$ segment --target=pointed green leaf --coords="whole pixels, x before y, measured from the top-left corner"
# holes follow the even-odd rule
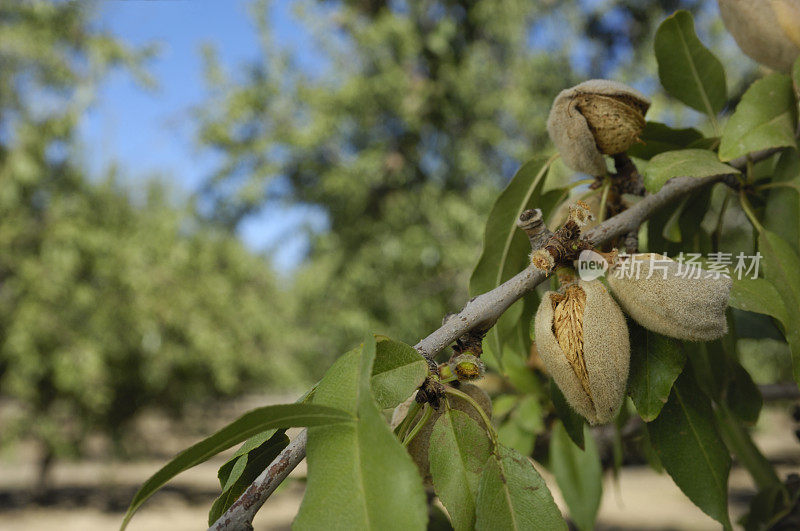
[[[789,242],[796,252],[800,252],[800,153],[796,150],[784,150],[781,154],[777,164],[771,174],[770,183],[776,186],[768,190],[767,202],[764,211],[763,226]]]
[[[721,62],[704,46],[695,33],[693,17],[688,11],[680,10],[662,22],[655,35],[654,46],[660,80],[662,85],[669,94],[691,107],[712,117],[716,116],[723,108],[727,99],[725,73]]]
[[[665,152],[652,158],[645,169],[643,177],[646,189],[652,193],[658,192],[670,178],[684,176],[696,178],[720,175],[732,175],[741,173],[736,169],[719,161],[715,153],[709,150],[697,149],[685,149],[683,150]]]
[[[429,450],[430,469],[436,493],[450,515],[455,530],[472,530],[475,524],[475,502],[483,468],[491,453],[490,441],[485,429],[465,413],[448,407],[435,423],[431,436]]]
[[[556,414],[562,422],[566,430],[570,437],[577,446],[582,449],[584,448],[584,432],[583,428],[585,421],[567,402],[565,397],[551,377],[549,387],[552,400]]]
[[[546,216],[560,194],[556,191],[546,194],[547,198],[542,198],[542,187],[551,161],[543,157],[537,157],[525,163],[518,171],[494,203],[486,223],[482,253],[470,279],[469,291],[472,296],[487,292],[503,283],[528,265],[530,250],[530,243],[525,233],[516,226],[517,219],[524,210],[532,208],[540,208]],[[500,319],[488,334],[486,342],[490,356],[486,362],[491,362],[491,355],[497,358],[498,365],[503,353],[503,338],[517,323],[523,310],[522,303],[516,302]]]
[[[656,418],[669,397],[674,382],[680,374],[687,358],[679,342],[652,332],[632,323],[630,327],[631,352],[630,373],[628,387],[628,393],[642,419],[649,422]]]
[[[510,449],[500,446],[495,454],[487,462],[481,478],[477,500],[476,529],[489,531],[502,530],[566,530],[567,526],[544,481],[527,458]]]
[[[719,158],[723,161],[729,161],[756,151],[770,148],[796,146],[794,135],[797,112],[790,77],[783,74],[775,73],[754,82],[745,93],[723,130],[719,151]]]
[[[786,311],[785,333],[792,352],[792,362],[794,379],[800,386],[800,320],[800,258],[791,246],[779,236],[768,230],[762,230],[759,235],[758,242],[759,251],[763,256],[763,264],[765,277],[777,287]]]
[[[763,403],[763,398],[759,389],[748,372],[737,360],[728,358],[729,368],[728,367],[729,380],[726,395],[725,394],[727,404],[733,414],[741,421],[749,425],[753,425],[757,422]]]
[[[401,342],[395,341],[385,336],[377,336],[376,355],[371,378],[372,391],[378,404],[381,409],[391,408],[395,407],[409,397],[423,382],[428,373],[428,365],[426,360],[412,347]]]
[[[741,280],[734,275],[729,301],[729,306],[742,310],[771,316],[786,324],[786,308],[776,287],[768,280],[761,278],[742,277]]]
[[[704,137],[701,132],[693,128],[674,129],[660,122],[647,122],[645,128],[640,136],[641,142],[633,145],[628,149],[627,154],[630,156],[645,160],[649,160],[654,156],[664,152],[682,149],[690,147],[692,143],[700,140]]]
[[[180,453],[146,481],[135,495],[123,520],[122,529],[124,529],[135,511],[153,494],[176,475],[245,440],[251,436],[270,428],[278,428],[351,424],[354,418],[345,411],[322,405],[300,404],[288,404],[268,406],[254,409],[212,435]]]
[[[550,468],[554,475],[569,510],[569,515],[579,530],[593,530],[602,495],[602,468],[596,444],[587,425],[584,429],[585,451],[578,448],[572,441],[561,423],[557,421],[553,428],[550,444]]]
[[[411,458],[395,437],[382,416],[372,394],[370,383],[376,348],[374,339],[370,335],[363,345],[340,358],[328,371],[319,385],[314,397],[314,403],[338,407],[353,413],[359,419],[355,423],[309,428],[307,448],[308,476],[307,489],[293,528],[302,529],[424,529],[427,521],[427,506],[421,478]]]
[[[696,383],[690,369],[683,372],[674,385],[668,401],[657,418],[646,425],[651,442],[662,464],[678,486],[694,504],[725,527],[730,528],[727,504],[727,487],[731,458],[716,429],[713,410],[710,401]]]

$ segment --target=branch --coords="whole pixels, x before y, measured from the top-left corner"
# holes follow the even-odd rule
[[[253,530],[252,522],[257,512],[268,498],[298,464],[305,458],[306,452],[307,430],[304,429],[275,459],[254,481],[220,518],[210,526],[209,531],[236,530]]]
[[[795,383],[782,384],[778,383],[774,384],[763,384],[758,386],[763,398],[765,402],[771,401],[792,400],[796,400],[800,399],[800,390]]]
[[[431,359],[463,335],[476,328],[489,329],[511,305],[546,279],[550,274],[531,265],[495,289],[471,299],[459,313],[446,320],[441,327],[415,345],[415,349],[427,359]],[[628,209],[588,231],[585,235],[595,245],[600,245],[612,239],[637,230],[641,224],[665,206],[688,194],[715,183],[723,181],[730,182],[727,176],[711,176],[702,178],[678,177],[671,179],[656,193],[645,197]],[[234,504],[209,529],[218,531],[252,529],[251,521],[260,507],[294,467],[305,457],[305,430],[269,466]],[[728,163],[738,169],[744,169],[748,159],[754,162],[762,161],[780,150],[768,149],[735,160]]]

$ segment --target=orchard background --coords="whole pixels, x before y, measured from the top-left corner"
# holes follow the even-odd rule
[[[345,359],[359,358],[363,368],[401,358],[405,380],[387,384],[376,404],[393,407],[421,385],[428,365],[409,348],[475,296],[493,289],[527,266],[531,246],[515,219],[526,208],[541,208],[554,231],[558,204],[594,197],[588,176],[574,173],[557,157],[545,123],[557,93],[592,77],[626,82],[651,99],[643,141],[629,150],[648,194],[664,193],[680,176],[708,182],[651,215],[637,234],[639,248],[655,252],[726,252],[764,255],[761,277],[733,286],[728,335],[718,342],[677,344],[631,325],[632,367],[627,400],[613,424],[585,427],[549,380],[532,345],[529,326],[546,282],[504,313],[482,344],[488,374],[476,383],[493,397],[493,418],[487,432],[501,455],[531,456],[564,517],[579,528],[716,528],[740,520],[755,529],[794,515],[800,460],[794,430],[799,368],[800,172],[797,151],[797,68],[778,73],[745,57],[722,23],[716,3],[699,1],[371,2],[8,2],[0,11],[0,527],[115,527],[144,480],[180,451],[256,407],[295,401]],[[130,528],[201,528],[227,508],[284,445],[282,433],[264,436],[235,454],[250,461],[230,483],[232,449],[179,476],[141,508]],[[303,465],[265,505],[253,524],[262,530],[290,526],[306,485]],[[682,471],[669,454],[691,455],[691,448],[669,437],[682,422],[699,434],[694,446],[714,454],[704,468],[691,461]],[[438,488],[428,525],[465,525]],[[309,492],[345,491],[341,477],[308,480]],[[424,503],[421,484],[405,498],[410,519]],[[650,388],[634,378],[643,359],[659,381]],[[298,525],[314,523],[311,497]],[[675,403],[678,394],[689,397],[682,413]],[[369,332],[393,338],[376,344]]]

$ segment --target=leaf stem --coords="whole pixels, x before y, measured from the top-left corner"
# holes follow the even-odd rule
[[[728,205],[730,201],[730,193],[726,193],[721,206],[716,226],[713,234],[712,235],[712,248],[714,252],[718,252],[719,243],[721,236],[722,229],[724,224],[724,216],[726,212]]]
[[[598,217],[598,221],[601,223],[605,220],[606,214],[606,209],[608,197],[611,185],[611,179],[608,177],[606,177],[602,189],[602,194],[600,202]]]
[[[422,428],[425,425],[432,415],[433,409],[428,403],[425,403],[422,416],[420,420],[411,430],[406,438],[405,438],[402,443],[405,448],[410,444]]]
[[[760,191],[768,189],[783,187],[788,187],[800,192],[800,184],[792,182],[771,182],[761,185],[757,186],[753,189],[756,191]]]
[[[759,232],[763,232],[764,228],[763,227],[756,217],[753,211],[752,206],[747,198],[745,193],[743,189],[739,191],[739,197],[742,208],[745,213],[749,219],[751,223]]]
[[[498,443],[497,439],[498,435],[491,421],[481,406],[469,395],[461,391],[449,386],[445,386],[445,393],[455,396],[469,403],[480,415],[486,427],[494,446],[496,447]]]
[[[400,440],[403,440],[408,430],[411,423],[416,416],[420,409],[421,405],[418,401],[414,401],[411,405],[403,421],[399,424],[395,430],[395,433]]]

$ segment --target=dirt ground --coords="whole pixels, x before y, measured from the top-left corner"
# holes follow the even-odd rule
[[[52,474],[52,486],[45,496],[35,500],[29,490],[36,476],[36,453],[22,446],[11,454],[4,455],[0,461],[0,530],[33,529],[37,530],[84,531],[117,529],[126,506],[140,484],[167,460],[162,458],[131,462],[90,460],[57,463]],[[598,529],[719,529],[718,525],[692,504],[665,474],[660,475],[646,467],[624,467],[616,484],[610,474],[606,474],[604,493],[598,519]],[[143,506],[133,519],[129,529],[136,531],[165,529],[172,531],[194,530],[207,528],[207,512],[218,491],[216,471],[224,459],[224,455],[183,473]],[[776,463],[782,477],[789,473],[800,473],[800,446],[794,432],[796,425],[785,410],[768,410],[763,413],[755,434],[757,442],[771,460]],[[288,530],[301,502],[304,486],[305,467],[303,463],[292,475],[293,480],[278,490],[259,513],[254,523],[256,530]],[[731,515],[734,520],[744,513],[754,489],[750,476],[735,465],[731,475]],[[565,509],[554,480],[537,465],[550,486],[560,506]],[[197,439],[183,435],[170,442],[175,451]]]

